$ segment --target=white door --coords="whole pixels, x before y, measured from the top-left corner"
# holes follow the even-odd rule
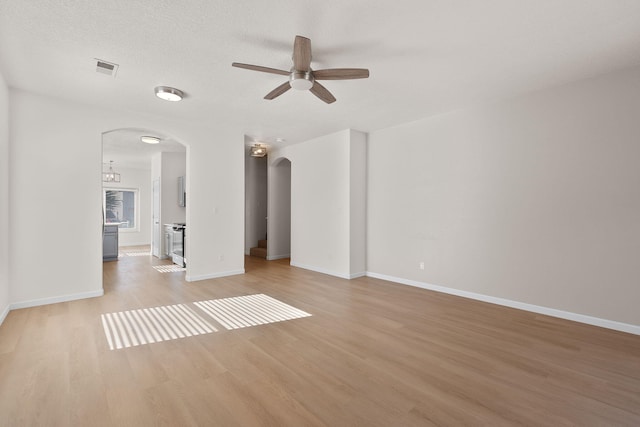
[[[153,180],[153,215],[152,213],[153,219],[152,246],[152,252],[153,256],[160,258],[162,252],[161,248],[162,244],[162,228],[160,225],[160,183],[159,179]]]

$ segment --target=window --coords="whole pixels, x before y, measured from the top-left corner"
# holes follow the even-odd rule
[[[105,213],[105,224],[118,224],[118,228],[122,231],[139,231],[138,222],[138,189],[103,188],[103,202]]]

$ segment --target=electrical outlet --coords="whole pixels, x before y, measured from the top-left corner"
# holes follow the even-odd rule
[[[425,269],[425,265],[424,262],[420,262],[419,266],[420,270],[424,270]]]
[[[219,255],[219,261],[224,261],[224,255]]]

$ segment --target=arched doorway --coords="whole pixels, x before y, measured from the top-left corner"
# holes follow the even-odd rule
[[[179,203],[178,177],[182,178],[182,182],[188,181],[187,172],[187,147],[181,142],[162,132],[156,130],[136,128],[120,128],[102,133],[102,166],[103,186],[102,209],[104,229],[103,240],[103,260],[117,260],[119,256],[130,252],[132,256],[141,255],[141,251],[146,250],[146,255],[152,254],[158,258],[167,258],[167,248],[163,227],[164,223],[186,223],[188,218],[187,205]],[[149,136],[158,138],[147,143],[143,137]],[[122,249],[131,248],[128,252]]]

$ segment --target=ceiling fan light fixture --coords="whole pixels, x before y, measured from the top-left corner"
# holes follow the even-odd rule
[[[180,101],[184,98],[184,94],[181,90],[174,88],[166,86],[159,86],[155,88],[155,93],[157,97],[167,101],[175,102]]]
[[[250,154],[253,157],[265,157],[267,153],[267,147],[260,144],[255,144],[251,147]]]
[[[141,136],[140,139],[143,142],[149,144],[157,144],[160,142],[160,138],[159,137],[149,136]]]
[[[329,90],[317,82],[320,80],[342,80],[361,79],[369,77],[369,70],[362,68],[337,68],[316,70],[312,70],[311,65],[312,56],[311,47],[311,42],[309,38],[298,35],[294,38],[293,54],[292,58],[293,66],[289,71],[256,65],[233,62],[231,65],[235,67],[272,74],[285,75],[290,78],[263,97],[267,100],[272,100],[280,96],[292,88],[297,90],[308,91],[327,104],[331,104],[337,100]]]
[[[291,74],[289,83],[292,88],[298,90],[309,90],[313,85],[313,78],[311,72],[303,72],[294,70]]]

